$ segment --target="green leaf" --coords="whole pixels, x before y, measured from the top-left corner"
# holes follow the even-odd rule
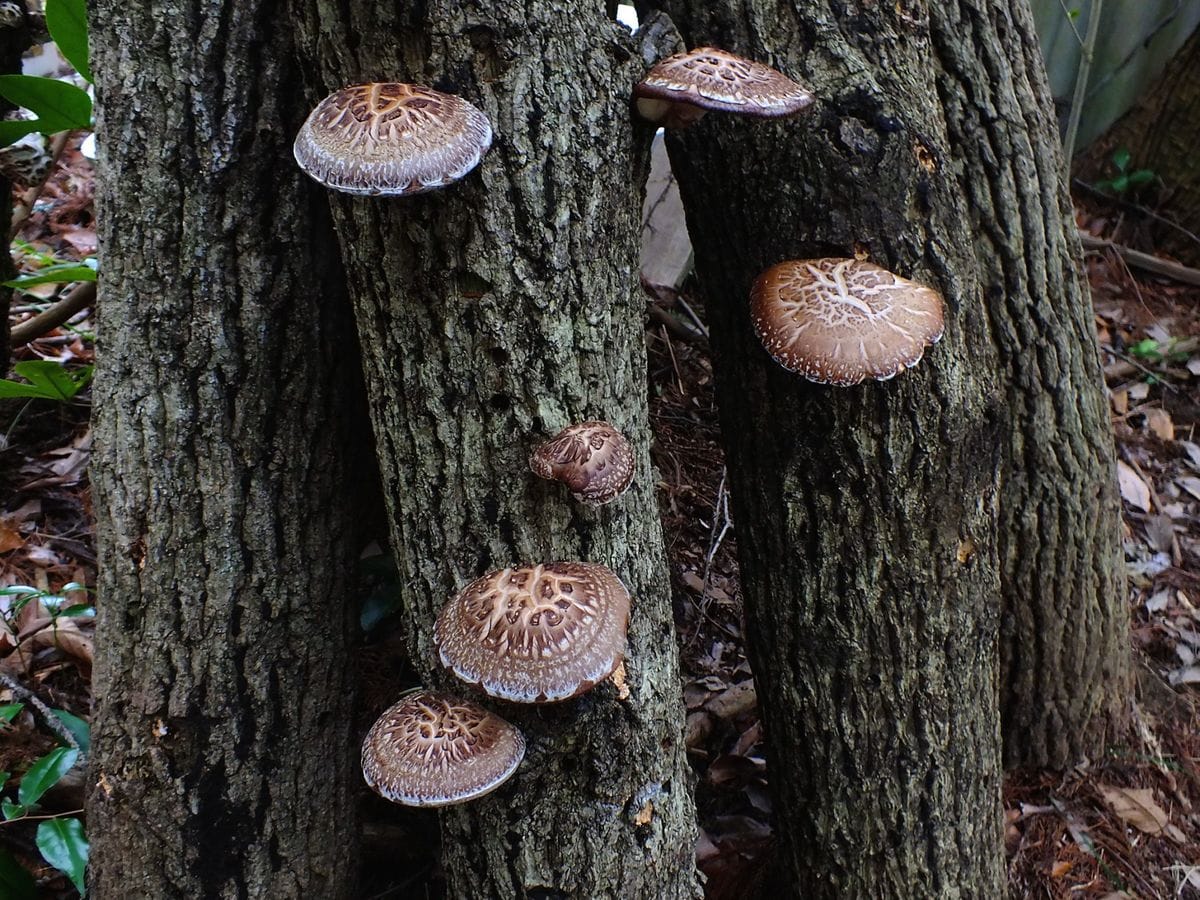
[[[24,707],[24,703],[13,703],[0,706],[0,723],[10,723]]]
[[[82,823],[77,818],[56,818],[41,822],[37,828],[36,843],[46,861],[69,877],[81,895],[85,894],[84,874],[89,854],[89,845],[84,833]]]
[[[94,606],[85,603],[71,605],[53,614],[57,617],[72,617],[90,614],[94,613]]]
[[[7,782],[11,774],[10,772],[6,771],[0,771],[0,789],[2,789]]]
[[[1131,152],[1126,148],[1120,148],[1113,153],[1111,160],[1116,169],[1120,172],[1125,172],[1131,160]]]
[[[87,720],[61,709],[51,709],[51,712],[55,715],[74,738],[82,755],[86,756],[90,751],[90,726]]]
[[[33,120],[19,119],[21,120],[8,120],[0,121],[0,146],[7,146],[27,135],[41,130],[41,123]]]
[[[1152,338],[1146,338],[1129,346],[1129,353],[1134,356],[1146,359],[1157,360],[1162,358],[1162,352],[1158,341]]]
[[[93,367],[89,365],[69,370],[59,363],[48,360],[29,360],[14,364],[13,372],[28,380],[28,384],[7,380],[0,380],[0,399],[23,398],[36,398],[63,401],[69,401],[91,380]]]
[[[82,754],[86,756],[90,751],[90,727],[87,721],[75,715],[64,710],[52,708],[51,711],[62,723],[75,739]]]
[[[0,896],[9,900],[36,900],[37,895],[35,882],[32,876],[7,850],[0,848]]]
[[[72,263],[65,263],[45,267],[33,273],[3,282],[3,286],[19,289],[47,283],[87,282],[93,282],[97,280],[96,270],[87,265]]]
[[[31,111],[38,117],[35,122],[18,124],[34,124],[33,130],[49,133],[91,127],[92,101],[86,92],[72,84],[45,77],[18,75],[0,75],[0,95],[14,103]]]
[[[1129,174],[1128,181],[1131,186],[1139,186],[1147,184],[1153,181],[1156,177],[1154,171],[1147,169],[1139,169]]]
[[[1129,188],[1129,178],[1125,175],[1121,175],[1111,181],[1112,189],[1119,194],[1123,193]]]
[[[59,747],[37,760],[24,775],[19,786],[18,797],[20,803],[26,806],[32,806],[73,767],[80,754],[77,749],[65,747]]]
[[[24,816],[28,811],[27,807],[13,802],[6,797],[0,800],[0,812],[6,821],[20,818]]]
[[[40,589],[27,585],[11,585],[0,589],[0,596],[39,595],[43,593]]]
[[[88,32],[85,0],[45,0],[45,16],[47,28],[62,55],[88,83],[93,81],[89,66]]]

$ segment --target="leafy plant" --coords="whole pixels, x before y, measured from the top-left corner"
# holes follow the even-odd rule
[[[94,614],[94,607],[87,603],[71,603],[67,595],[74,593],[88,593],[89,589],[75,581],[64,585],[59,593],[54,593],[26,585],[10,585],[0,589],[0,600],[7,600],[6,604],[0,608],[0,622],[16,637],[17,633],[16,620],[25,606],[34,601],[40,602],[53,621],[59,618]],[[8,707],[0,707],[0,723],[6,721],[2,716],[2,711]],[[82,723],[68,713],[62,714]],[[73,727],[64,720],[68,728]]]
[[[84,876],[89,849],[82,822],[71,815],[31,816],[42,797],[74,767],[90,743],[86,722],[62,710],[49,710],[62,721],[67,716],[81,731],[71,730],[72,737],[84,737],[79,747],[60,746],[36,760],[20,779],[15,801],[8,797],[0,798],[0,815],[5,825],[33,818],[40,819],[36,831],[35,842],[45,861],[68,876],[82,896],[85,892]],[[36,897],[33,877],[6,851],[0,849],[0,896],[17,900]],[[0,722],[9,723],[24,707],[18,703],[0,707]],[[10,773],[0,771],[0,789],[7,783]]]
[[[90,258],[83,262],[55,262],[26,275],[0,283],[4,286],[20,290],[37,285],[52,283],[85,282],[97,280],[97,273],[93,263],[94,259]]]
[[[1097,188],[1111,190],[1118,194],[1123,194],[1133,188],[1141,187],[1154,181],[1157,176],[1152,170],[1143,168],[1130,171],[1131,153],[1127,148],[1120,148],[1113,153],[1110,161],[1117,173],[1113,178],[1102,180],[1096,183]]]
[[[0,75],[0,95],[16,105],[30,110],[36,117],[31,120],[0,121],[0,146],[7,145],[34,131],[49,134],[57,132],[92,127],[92,101],[87,92],[72,84],[46,77],[19,75]],[[88,43],[85,0],[46,0],[45,10],[47,27],[59,50],[86,81],[92,81],[88,60]]]
[[[91,381],[94,366],[87,365],[68,370],[63,364],[48,360],[29,360],[16,363],[13,367],[14,373],[26,379],[26,383],[0,378],[0,399],[26,398],[55,400],[68,403]]]
[[[1175,337],[1163,342],[1152,338],[1145,338],[1127,347],[1130,355],[1144,362],[1155,364],[1166,362],[1177,364],[1187,361],[1190,355],[1188,348],[1178,346],[1179,342]]]

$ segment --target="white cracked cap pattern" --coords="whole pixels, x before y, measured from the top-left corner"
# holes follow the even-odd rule
[[[493,133],[486,115],[464,99],[419,85],[391,82],[374,82],[348,86],[326,97],[314,109],[301,128],[294,143],[294,155],[302,170],[329,188],[356,195],[400,196],[421,193],[457,181],[476,167],[491,144]]]
[[[944,330],[943,300],[933,289],[894,274],[874,264],[856,259],[825,258],[782,262],[760,274],[751,289],[751,317],[754,330],[768,353],[786,368],[816,382],[848,386],[870,378],[886,380],[920,362],[926,347],[940,340]]]
[[[815,98],[811,91],[773,68],[713,47],[701,47],[668,57],[657,63],[635,87],[634,94],[639,101],[665,101],[670,104],[687,104],[705,110],[715,110],[764,117],[781,117],[797,113],[812,103]],[[639,102],[639,112],[653,114],[654,105]],[[693,114],[688,121],[699,117]]]
[[[431,807],[449,805],[485,795],[503,784],[515,772],[525,753],[525,741],[519,729],[475,703],[446,694],[418,689],[404,694],[400,700],[382,714],[369,731],[362,746],[362,767],[366,783],[385,799],[405,805]]]
[[[584,562],[559,562],[495,570],[469,584],[441,610],[433,631],[441,663],[461,679],[498,698],[524,703],[546,703],[564,700],[583,693],[608,677],[623,659],[630,608],[630,595],[618,577],[604,565]]]
[[[633,480],[635,461],[632,444],[613,426],[606,421],[589,421],[568,426],[552,438],[536,447],[529,460],[531,470],[540,477],[559,481],[567,485],[575,499],[588,504],[600,505],[614,500],[628,489]]]

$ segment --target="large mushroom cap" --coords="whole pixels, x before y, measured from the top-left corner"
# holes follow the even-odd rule
[[[567,485],[577,501],[598,505],[606,503],[621,495],[632,483],[634,471],[634,455],[632,445],[615,427],[605,421],[589,421],[569,426],[534,450],[529,461],[531,470],[540,477],[560,481]]]
[[[520,732],[510,723],[474,703],[445,694],[419,689],[409,692],[379,717],[367,734],[362,747],[362,766],[365,779],[371,788],[386,799],[406,805],[431,807],[453,804],[485,795],[500,786],[513,774],[524,756],[525,742]]]
[[[420,193],[454,182],[475,168],[491,144],[492,130],[487,116],[467,101],[423,86],[403,83],[370,83],[347,86],[322,100],[305,121],[295,140],[294,155],[302,170],[329,188],[353,194],[396,196]]]
[[[623,658],[631,598],[619,578],[604,565],[581,562],[560,562],[494,571],[469,584],[440,612],[433,631],[442,664],[468,683],[475,684],[490,695],[515,702],[540,703],[560,701],[581,694],[609,676]]]
[[[633,89],[639,113],[651,121],[671,127],[682,127],[699,118],[706,111],[715,110],[768,118],[788,116],[798,112],[812,103],[815,97],[808,89],[772,68],[713,47],[701,47],[660,60]],[[679,104],[691,107],[691,111],[678,109]]]
[[[886,380],[920,361],[926,347],[940,339],[944,329],[942,297],[933,289],[901,277],[871,263],[854,259],[824,258],[780,263],[760,274],[751,291],[751,317],[756,334],[772,357],[786,368],[816,382],[849,386],[868,378]]]

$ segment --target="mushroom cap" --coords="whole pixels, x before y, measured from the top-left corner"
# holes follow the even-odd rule
[[[406,693],[380,716],[366,735],[362,749],[362,766],[365,780],[372,789],[389,801],[412,806],[435,807],[466,801],[494,791],[514,773],[525,753],[525,740],[517,727],[473,702],[419,688]]]
[[[492,130],[486,115],[464,99],[419,85],[390,82],[373,82],[348,86],[321,100],[303,124],[294,143],[294,155],[302,170],[329,188],[356,195],[400,196],[420,193],[452,183],[473,170],[492,143]]]
[[[870,378],[885,380],[918,363],[928,345],[938,342],[944,331],[943,300],[936,290],[901,277],[871,263],[854,259],[825,258],[782,262],[761,273],[751,289],[751,316],[755,332],[771,356],[786,368],[816,382],[849,386]]]
[[[568,486],[576,500],[595,505],[604,504],[620,496],[632,484],[635,462],[632,444],[613,426],[605,421],[589,421],[569,426],[534,449],[529,461],[530,469],[540,477],[560,481]]]
[[[798,112],[812,103],[815,98],[809,90],[771,67],[739,57],[726,51],[710,47],[701,47],[676,54],[659,61],[634,88],[634,98],[689,104],[705,110],[715,110],[768,118],[788,116]]]
[[[442,664],[464,681],[477,685],[490,695],[517,703],[546,703],[564,700],[585,692],[609,676],[623,658],[630,607],[629,593],[618,577],[604,565],[582,562],[559,562],[492,571],[469,584],[443,608],[435,624],[434,637]]]

